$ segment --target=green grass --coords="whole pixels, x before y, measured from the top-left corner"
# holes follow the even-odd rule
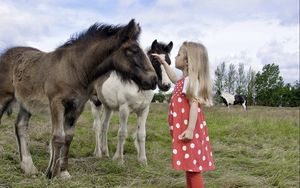
[[[125,164],[121,166],[111,159],[116,148],[118,125],[118,116],[115,112],[110,125],[109,136],[109,143],[110,157],[100,159],[93,157],[93,153],[95,144],[92,126],[93,121],[89,107],[84,111],[78,121],[74,138],[71,146],[69,168],[72,178],[67,180],[58,178],[49,181],[43,174],[47,168],[49,156],[48,150],[51,128],[47,116],[40,114],[34,115],[31,120],[29,128],[30,148],[34,162],[41,174],[34,176],[25,176],[20,168],[18,151],[16,147],[13,125],[16,117],[16,112],[10,117],[3,117],[0,134],[0,187],[131,187],[142,188],[185,187],[185,181],[184,172],[176,171],[171,168],[171,140],[169,133],[167,119],[167,104],[152,104],[147,123],[147,138],[146,147],[148,162],[148,166],[141,166],[138,162],[132,136],[136,128],[136,115],[130,115],[128,129],[128,137],[125,144]],[[257,188],[278,187],[284,188],[299,187],[299,108],[252,107],[245,113],[239,106],[229,109],[222,106],[216,106],[205,110],[208,127],[216,165],[216,170],[203,174],[206,187],[211,188],[224,188],[253,187]]]

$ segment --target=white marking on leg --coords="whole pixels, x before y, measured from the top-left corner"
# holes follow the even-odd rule
[[[146,131],[146,121],[148,114],[149,110],[149,106],[145,109],[144,109],[142,113],[138,115],[138,119],[137,126],[138,127],[136,141],[137,141],[138,149],[138,161],[143,164],[147,165],[146,151],[145,149]]]
[[[94,153],[95,156],[100,158],[102,157],[101,148],[100,131],[101,133],[101,123],[99,114],[100,108],[97,108],[94,103],[90,101],[91,109],[94,120],[93,124],[93,128],[95,132],[95,139],[96,141]]]

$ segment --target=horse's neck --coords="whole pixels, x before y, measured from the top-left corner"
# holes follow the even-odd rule
[[[81,64],[82,68],[83,69],[81,69],[88,78],[88,82],[89,84],[95,80],[100,76],[112,70],[113,66],[112,62],[109,57],[119,43],[118,41],[114,40],[109,40],[109,42],[108,43],[106,39],[102,41],[95,44],[87,45],[88,46],[82,54],[79,55],[82,56],[77,58],[82,60]]]

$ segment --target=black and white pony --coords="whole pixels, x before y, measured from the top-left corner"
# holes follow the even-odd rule
[[[223,101],[223,102],[229,109],[229,105],[233,105],[240,104],[242,105],[244,110],[246,111],[247,109],[246,101],[246,97],[242,95],[233,95],[229,93],[225,92],[217,91],[217,95],[220,96]]]
[[[94,119],[93,125],[96,135],[96,144],[94,154],[96,157],[109,156],[109,153],[107,139],[107,134],[111,117],[113,111],[119,111],[119,121],[120,123],[118,133],[118,142],[116,151],[112,159],[115,160],[122,164],[124,163],[123,156],[124,145],[127,134],[127,124],[128,118],[131,113],[136,113],[137,117],[137,130],[134,143],[137,149],[138,157],[138,161],[142,164],[147,164],[146,152],[145,149],[146,127],[145,127],[150,105],[154,94],[154,90],[146,90],[142,89],[130,79],[123,77],[115,71],[113,71],[97,80],[95,86],[96,96],[90,100],[92,112]],[[163,91],[168,91],[171,86],[171,82],[168,77],[164,68],[158,61],[151,56],[152,53],[163,54],[165,55],[165,59],[168,64],[171,64],[169,54],[174,44],[171,42],[167,45],[156,40],[154,40],[147,54],[156,72],[158,79],[158,87]],[[103,103],[103,111],[101,119],[99,113],[101,109]]]

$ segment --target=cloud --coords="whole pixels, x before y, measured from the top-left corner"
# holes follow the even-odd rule
[[[74,33],[82,31],[95,22],[102,22],[112,24],[126,24],[131,18],[135,18],[140,24],[142,28],[140,39],[143,48],[149,46],[155,38],[166,43],[173,40],[174,46],[171,55],[171,59],[174,66],[174,58],[182,42],[187,40],[201,42],[207,47],[209,55],[212,75],[217,65],[223,61],[235,63],[245,62],[245,69],[251,66],[254,70],[259,71],[265,63],[270,63],[274,60],[281,66],[283,79],[287,82],[292,82],[298,78],[299,73],[292,75],[287,71],[297,72],[299,63],[299,0],[247,0],[243,1],[235,0],[222,1],[216,0],[176,0],[166,1],[158,0],[154,1],[120,0],[99,0],[83,1],[33,0],[27,1],[23,0],[9,1],[3,0],[0,4],[0,51],[14,45],[29,45],[49,52],[66,41]]]

